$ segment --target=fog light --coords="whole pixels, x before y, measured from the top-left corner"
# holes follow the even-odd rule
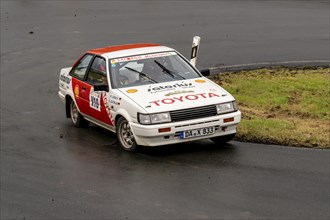
[[[158,129],[158,132],[161,133],[172,131],[171,130],[170,126],[169,128],[164,128]]]

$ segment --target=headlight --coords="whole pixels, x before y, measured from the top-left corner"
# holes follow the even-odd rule
[[[162,123],[171,122],[171,118],[169,112],[162,112],[164,113],[148,114],[144,114],[138,113],[138,117],[139,123],[144,124],[157,124]]]
[[[218,114],[222,114],[236,111],[237,110],[237,106],[235,101],[234,101],[232,102],[231,102],[219,104],[216,105],[217,113]]]
[[[138,119],[139,123],[144,124],[151,124],[151,122],[150,115],[140,114],[138,114]]]

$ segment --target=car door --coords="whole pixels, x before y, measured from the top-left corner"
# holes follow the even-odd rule
[[[94,91],[94,85],[97,83],[108,84],[106,62],[104,58],[99,56],[95,56],[90,54],[86,54],[77,64],[73,69],[70,74],[73,76],[72,81],[72,88],[74,89],[75,99],[80,112],[88,116],[89,117],[107,125],[114,126],[114,121],[110,112],[110,109],[108,105],[108,92],[104,91]],[[80,70],[84,68],[84,72]]]
[[[87,71],[89,68],[93,59],[94,55],[90,54],[85,54],[74,66],[70,72],[71,77],[72,75],[72,80],[71,80],[74,97],[75,101],[80,112],[88,115],[89,109],[89,102],[88,98],[90,87],[84,80],[85,80]]]
[[[88,100],[89,104],[89,110],[88,115],[95,119],[108,125],[113,126],[113,121],[108,108],[107,103],[108,92],[104,91],[94,91],[94,85],[97,83],[106,84],[109,86],[107,78],[106,63],[105,59],[99,56],[95,56],[94,60],[92,62],[90,67],[87,72],[85,81],[86,85],[83,85],[86,87],[86,91],[84,99]]]

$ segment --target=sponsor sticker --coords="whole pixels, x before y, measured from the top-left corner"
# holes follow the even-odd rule
[[[60,75],[60,81],[65,83],[68,84],[71,82],[71,78],[67,76],[63,75]]]
[[[115,123],[113,115],[112,115],[110,107],[108,102],[107,95],[107,94],[104,90],[102,93],[102,97],[105,108],[108,116],[110,120],[111,126],[114,126]],[[111,108],[113,108],[112,105]]]
[[[115,105],[120,105],[121,99],[121,98],[114,95],[110,95],[109,98],[109,103]]]
[[[181,94],[189,93],[193,93],[195,91],[191,90],[183,90],[179,91],[170,92],[166,94],[164,95],[166,96],[171,96]]]
[[[152,101],[148,103],[155,105],[153,106],[158,106],[166,104],[172,104],[178,102],[195,101],[199,99],[205,99],[217,97],[221,97],[217,94],[213,93],[199,93],[201,94],[196,94],[186,95],[178,97],[164,98],[166,99]]]
[[[80,85],[76,84],[74,89],[74,93],[76,98],[79,99],[79,86]]]
[[[149,86],[148,91],[148,92],[153,93],[168,91],[179,89],[184,89],[193,88],[196,86],[191,83],[187,83],[183,82],[182,83],[178,83],[172,84],[161,86]]]
[[[135,93],[139,90],[135,89],[130,89],[126,91],[128,92],[126,93]]]
[[[163,57],[167,56],[176,55],[176,53],[174,52],[164,52],[162,53],[148,54],[134,56],[119,58],[110,60],[112,64],[120,62],[124,62],[131,61],[139,60],[152,58]]]

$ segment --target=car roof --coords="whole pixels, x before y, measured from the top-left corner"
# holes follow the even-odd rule
[[[162,46],[160,44],[146,43],[141,43],[137,44],[130,44],[122,45],[108,46],[108,47],[93,49],[86,52],[102,56],[107,58],[110,59],[118,57],[130,56],[135,55],[147,53],[153,53],[167,51],[173,51],[173,49],[168,47]]]

